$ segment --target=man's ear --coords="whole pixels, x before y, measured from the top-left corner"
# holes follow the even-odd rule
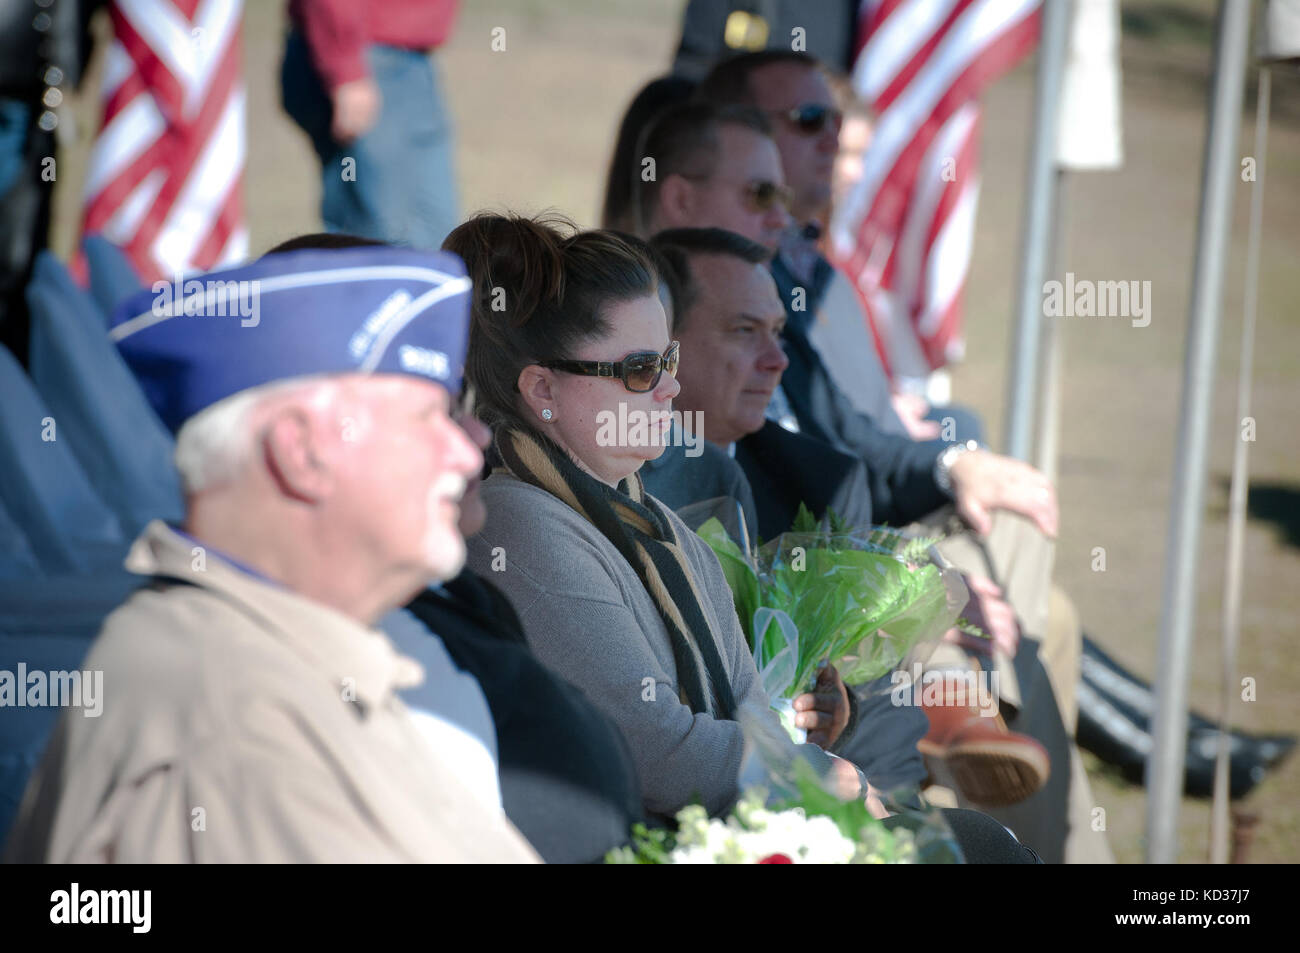
[[[323,446],[324,435],[308,410],[300,406],[290,406],[276,412],[264,430],[261,445],[268,469],[277,486],[288,497],[314,504],[329,495],[333,483],[328,460],[327,448]]]
[[[658,192],[658,210],[660,218],[665,228],[686,227],[694,221],[697,199],[695,184],[678,174],[667,175]]]
[[[518,389],[525,403],[534,417],[540,418],[544,409],[554,410],[555,397],[552,389],[553,376],[551,371],[534,364],[521,369],[517,382]]]

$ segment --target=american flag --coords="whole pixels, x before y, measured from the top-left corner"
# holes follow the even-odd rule
[[[855,92],[877,114],[874,132],[863,158],[863,174],[832,222],[832,256],[853,282],[866,311],[881,359],[892,378],[923,379],[962,355],[962,293],[970,259],[979,186],[978,168],[979,98],[984,88],[1026,56],[1038,42],[1040,0],[866,0],[860,5],[852,79]]]
[[[141,279],[148,281],[195,269],[207,269],[246,258],[248,242],[241,201],[241,177],[245,155],[245,96],[240,74],[240,25],[243,0],[111,0],[110,12],[114,35],[107,51],[102,92],[104,120],[92,150],[85,190],[83,234],[98,233],[126,250]]]

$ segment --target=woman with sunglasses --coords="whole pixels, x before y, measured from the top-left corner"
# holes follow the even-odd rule
[[[469,542],[469,566],[491,579],[510,598],[536,656],[580,688],[621,726],[636,761],[648,814],[667,817],[698,798],[712,813],[726,808],[737,795],[744,743],[737,713],[751,707],[774,723],[717,557],[672,512],[644,493],[637,470],[663,451],[663,435],[632,429],[612,440],[603,420],[665,419],[676,393],[677,344],[671,342],[654,266],[644,252],[610,232],[575,233],[565,221],[481,215],[455,229],[443,246],[463,257],[476,287],[466,377],[477,393],[477,414],[495,430],[495,468],[480,490],[488,511],[487,526]],[[850,796],[861,790],[853,767],[804,745],[801,752]]]

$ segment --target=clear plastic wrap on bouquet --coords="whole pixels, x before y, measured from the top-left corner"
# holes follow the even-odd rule
[[[875,527],[866,532],[817,529],[784,533],[747,556],[713,519],[698,530],[718,556],[731,587],[740,619],[750,640],[764,688],[772,699],[791,698],[813,687],[820,661],[830,660],[847,684],[866,684],[890,672],[906,660],[923,661],[946,630],[955,624],[969,596],[958,572],[946,566],[926,540],[909,539],[893,529]]]
[[[790,532],[762,546],[757,553],[757,571],[764,606],[781,610],[794,624],[799,642],[792,685],[795,693],[808,690],[815,681],[818,663],[825,658],[835,665],[846,684],[868,683],[890,672],[909,657],[922,660],[959,617],[969,594],[958,573],[927,558],[919,559],[885,549],[869,538],[849,533],[804,533]],[[769,621],[761,628],[753,625],[755,656],[760,668],[790,643]]]

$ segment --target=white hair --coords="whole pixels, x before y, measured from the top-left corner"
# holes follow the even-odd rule
[[[174,460],[186,495],[197,493],[232,480],[252,458],[260,435],[255,413],[273,400],[281,400],[300,392],[304,396],[330,381],[319,374],[282,380],[240,391],[206,408],[186,421],[177,435],[174,453]]]

